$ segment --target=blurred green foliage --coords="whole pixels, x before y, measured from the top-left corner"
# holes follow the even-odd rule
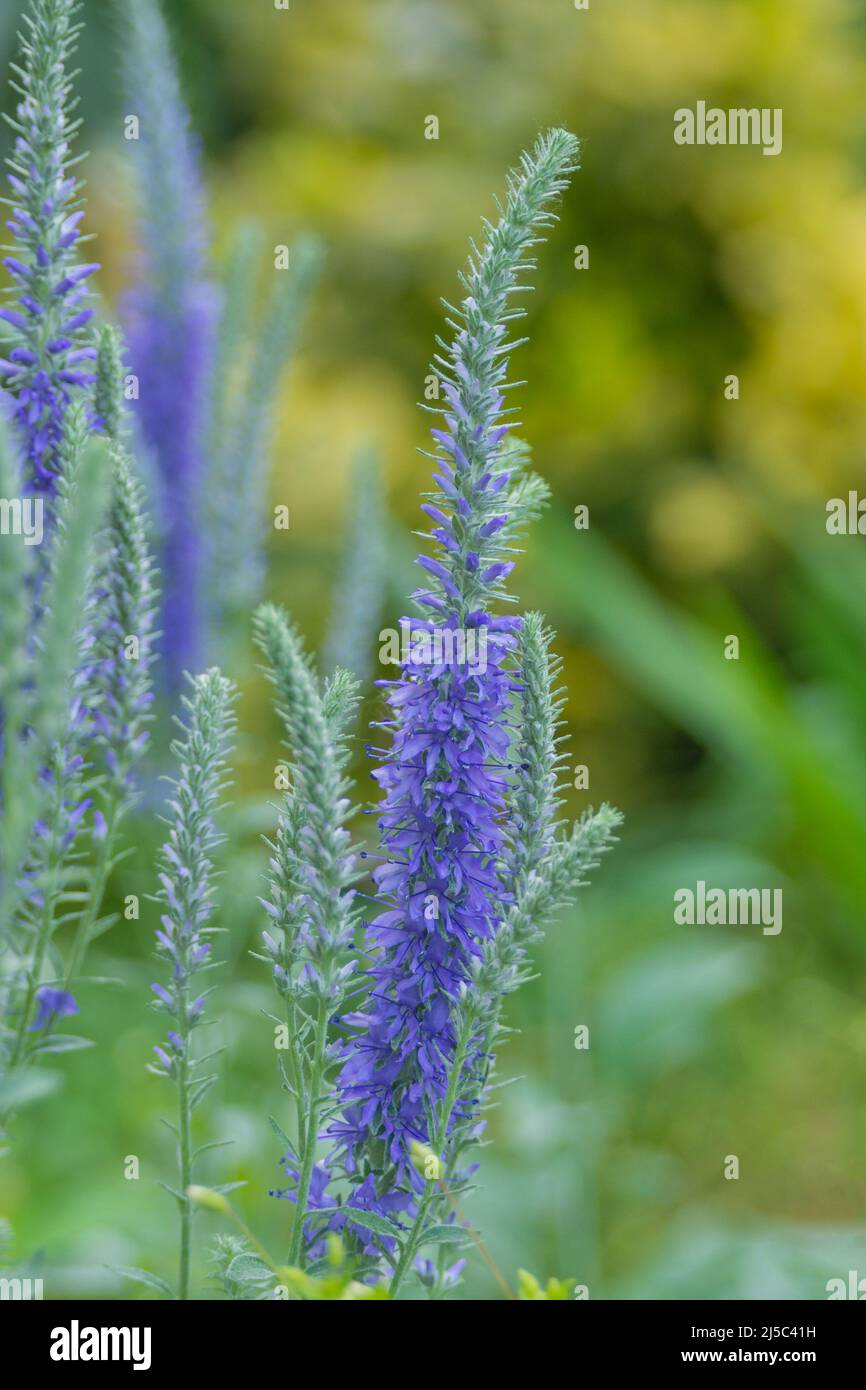
[[[208,172],[218,262],[240,218],[258,217],[276,244],[313,229],[328,243],[328,261],[298,362],[285,386],[272,497],[291,506],[292,530],[272,543],[271,596],[289,606],[313,642],[324,635],[355,447],[373,440],[383,456],[393,526],[385,623],[400,617],[412,581],[408,537],[426,475],[423,419],[414,408],[465,244],[518,151],[544,126],[563,123],[584,138],[583,164],[541,265],[520,363],[525,432],[555,498],[515,576],[524,604],[543,610],[560,632],[575,762],[589,766],[589,791],[572,791],[570,812],[606,798],[627,812],[624,839],[579,908],[542,947],[538,981],[508,1006],[516,1033],[499,1070],[521,1081],[499,1093],[471,1214],[500,1269],[566,1272],[597,1297],[823,1297],[826,1280],[863,1265],[866,1129],[866,540],[825,535],[825,501],[866,485],[866,24],[857,0],[627,0],[576,11],[569,0],[365,0],[294,0],[288,12],[226,0],[173,0],[169,8]],[[48,1294],[118,1294],[110,1263],[165,1269],[174,1248],[171,1202],[157,1186],[171,1141],[158,1124],[166,1098],[143,1067],[157,1030],[146,1008],[154,907],[105,938],[92,973],[124,978],[125,989],[82,997],[82,1023],[100,1046],[67,1062],[63,1090],[21,1115],[13,1154],[0,1169],[0,1208],[13,1220],[19,1256],[44,1251]],[[290,1215],[266,1193],[279,1183],[279,1148],[266,1119],[281,1108],[263,975],[246,957],[261,925],[255,903],[278,734],[250,654],[245,671],[239,783],[223,889],[228,969],[219,993],[225,1077],[204,1122],[208,1138],[231,1138],[202,1181],[247,1180],[237,1204],[272,1251],[284,1246]],[[129,276],[131,208],[113,56],[122,37],[106,0],[84,0],[83,112],[90,129],[90,214],[110,299]],[[701,879],[718,886],[784,886],[784,931],[776,938],[745,927],[674,927],[673,890]],[[784,109],[784,153],[765,159],[757,148],[674,146],[673,110],[696,102]],[[151,892],[158,825],[140,815],[116,894]],[[499,1296],[489,1271],[473,1256],[465,1273],[471,1297]],[[739,635],[740,661],[723,660],[724,637]],[[124,1180],[125,1156],[140,1156],[141,1179]],[[426,115],[440,117],[440,140],[424,140]],[[588,532],[571,524],[578,503],[590,507]],[[6,7],[0,28],[5,59],[13,26]],[[739,400],[723,396],[728,373],[740,377]],[[729,1154],[740,1157],[739,1181],[722,1175]],[[578,245],[589,246],[589,269],[573,268]],[[590,1027],[589,1050],[574,1046],[579,1024]]]

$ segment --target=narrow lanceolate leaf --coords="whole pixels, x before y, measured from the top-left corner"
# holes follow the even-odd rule
[[[346,1205],[318,1209],[315,1215],[331,1218],[337,1215],[350,1218],[360,1225],[376,1234],[393,1240],[403,1234],[401,1227],[377,1214],[347,1203]]]
[[[32,1049],[33,1055],[39,1054],[68,1052],[85,1050],[95,1045],[92,1040],[76,1035],[69,1035],[51,1034],[36,1042]]]
[[[123,1266],[111,1265],[110,1268],[121,1277],[154,1289],[169,1299],[174,1299],[175,1295],[172,1289],[161,1277],[139,1268]]]
[[[431,1245],[463,1247],[470,1239],[472,1233],[460,1226],[437,1225],[426,1228],[419,1243],[420,1247]]]

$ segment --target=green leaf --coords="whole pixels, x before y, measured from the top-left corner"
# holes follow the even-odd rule
[[[194,1110],[201,1104],[218,1080],[218,1074],[215,1073],[199,1081],[190,1091],[189,1099],[190,1111]]]
[[[22,1109],[42,1099],[56,1090],[61,1080],[60,1073],[39,1070],[18,1075],[11,1075],[0,1081],[0,1112]]]
[[[47,1037],[36,1043],[32,1050],[34,1054],[71,1052],[87,1049],[95,1045],[94,1041],[77,1035],[69,1035],[55,1034]]]
[[[206,1152],[220,1148],[230,1146],[237,1141],[232,1140],[224,1141],[209,1141],[196,1148],[192,1157],[196,1159]]]
[[[419,1246],[432,1244],[441,1246],[450,1244],[459,1245],[465,1244],[469,1238],[469,1232],[460,1226],[436,1225],[429,1228],[422,1236],[419,1242]]]
[[[76,983],[80,985],[84,983],[88,985],[126,987],[126,981],[119,977],[111,977],[89,976],[78,975],[74,977]]]
[[[182,1205],[186,1205],[187,1197],[163,1181],[158,1180],[158,1185]]]
[[[89,929],[87,935],[87,941],[89,945],[105,933],[117,923],[120,919],[119,913],[112,912],[107,915],[96,920]]]
[[[277,1136],[285,1145],[288,1151],[293,1147],[288,1136],[275,1119],[274,1117],[268,1116],[269,1123]]]
[[[293,1098],[297,1098],[297,1090],[289,1078],[284,1059],[280,1055],[278,1062],[283,1087]]]
[[[168,1284],[158,1276],[136,1267],[129,1267],[113,1265],[107,1266],[122,1277],[147,1286],[162,1293],[167,1297],[174,1300],[175,1294]]]
[[[329,1208],[321,1208],[310,1214],[328,1216],[341,1213],[352,1218],[355,1223],[377,1234],[393,1239],[400,1239],[404,1234],[403,1229],[382,1216],[348,1205]]]
[[[259,1283],[265,1281],[274,1282],[275,1276],[272,1270],[256,1255],[252,1253],[243,1253],[234,1257],[227,1268],[225,1277],[241,1283]]]

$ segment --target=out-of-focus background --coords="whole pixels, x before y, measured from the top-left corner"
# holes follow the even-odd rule
[[[426,424],[415,405],[458,267],[509,166],[542,126],[565,124],[583,139],[582,165],[541,261],[518,369],[524,433],[555,496],[514,577],[523,605],[542,608],[560,635],[573,763],[589,767],[589,789],[569,793],[569,812],[610,799],[627,814],[621,845],[538,954],[539,979],[508,1006],[515,1034],[501,1056],[500,1075],[523,1079],[501,1092],[471,1209],[499,1266],[578,1278],[595,1297],[815,1297],[866,1258],[866,538],[826,535],[826,501],[866,487],[866,27],[858,0],[592,0],[587,11],[566,0],[293,0],[285,12],[262,0],[170,0],[166,6],[205,163],[217,265],[239,220],[254,215],[278,244],[309,228],[326,240],[328,261],[282,401],[273,465],[273,499],[291,505],[291,532],[274,536],[269,585],[316,646],[326,627],[354,450],[369,441],[381,450],[392,519],[386,624],[405,612]],[[126,1295],[107,1264],[139,1264],[163,1272],[174,1258],[173,1202],[155,1183],[172,1175],[166,1085],[143,1070],[160,1025],[146,1007],[155,907],[104,937],[92,973],[122,976],[125,988],[82,994],[83,1019],[99,1046],[69,1059],[62,1094],[23,1115],[0,1185],[21,1251],[43,1251],[54,1294]],[[278,736],[250,653],[241,669],[243,742],[224,889],[225,952],[235,964],[218,992],[224,1079],[202,1115],[202,1137],[235,1141],[206,1161],[204,1181],[247,1180],[238,1201],[251,1225],[280,1251],[289,1211],[266,1194],[280,1182],[279,1147],[266,1119],[281,1110],[264,971],[246,956],[262,924],[255,904]],[[113,5],[85,0],[80,79],[88,149],[89,214],[109,302],[128,280],[132,222]],[[677,147],[672,113],[701,99],[716,106],[783,108],[783,153],[770,159],[753,147]],[[784,888],[783,931],[673,924],[673,891],[700,880],[719,887]],[[158,829],[141,818],[117,894],[150,891]],[[499,1296],[483,1264],[470,1260],[465,1291],[477,1299]],[[7,0],[0,18],[0,59],[9,60],[20,0]],[[124,1179],[126,1156],[140,1158],[140,1180]],[[590,1026],[590,1050],[574,1048],[579,1024]],[[739,637],[739,661],[724,660],[727,636]],[[589,530],[573,526],[577,505],[589,506]],[[439,117],[439,140],[424,139],[427,116]],[[739,377],[739,400],[725,399],[729,375]],[[575,269],[575,247],[586,245],[589,268]]]

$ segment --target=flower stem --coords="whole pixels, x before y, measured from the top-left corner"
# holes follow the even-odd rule
[[[180,1253],[178,1298],[184,1302],[189,1296],[191,1248],[192,1204],[187,1190],[192,1182],[191,1123],[189,1100],[188,1039],[187,1034],[183,1053],[177,1063],[178,1119],[178,1132],[181,1200]],[[184,1014],[186,1014],[186,999],[184,999]]]
[[[298,1186],[296,1208],[288,1259],[288,1264],[300,1266],[308,1200],[316,1151],[321,1103],[319,1093],[322,1088],[325,1052],[327,1041],[328,1014],[324,1002],[320,1002],[316,1024],[316,1033],[313,1059],[310,1074],[309,1109],[304,1138],[302,1163]]]
[[[441,1154],[445,1146],[452,1114],[458,1095],[463,1067],[469,1051],[472,1037],[472,1029],[467,1020],[461,1030],[447,1089],[442,1105],[432,1147],[437,1155]],[[389,1298],[394,1299],[416,1255],[425,1227],[427,1214],[437,1189],[436,1180],[429,1179],[419,1204],[417,1216],[404,1246],[389,1288]]]

